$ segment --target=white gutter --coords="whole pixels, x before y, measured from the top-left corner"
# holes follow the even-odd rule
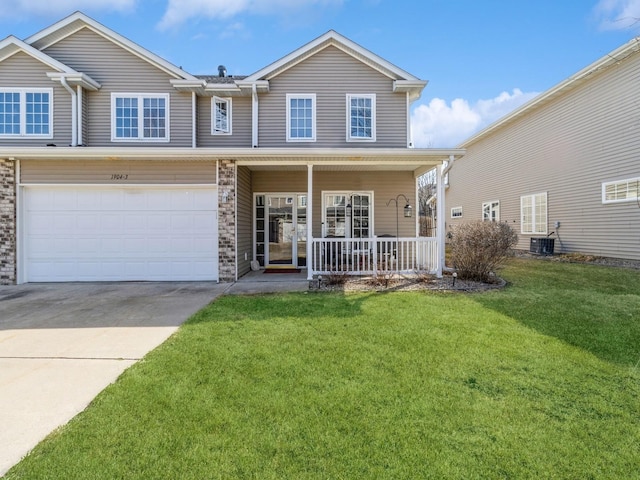
[[[60,79],[61,85],[70,93],[72,101],[72,135],[71,146],[75,148],[78,144],[78,116],[77,95],[75,91],[69,86],[64,76],[61,76]]]
[[[257,90],[257,85],[254,83],[252,86],[252,145],[253,149],[258,147],[258,110],[259,106]]]
[[[77,88],[77,145],[81,146],[84,144],[83,137],[83,90],[81,86],[77,84],[76,90]]]

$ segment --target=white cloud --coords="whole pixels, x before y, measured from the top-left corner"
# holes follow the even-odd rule
[[[512,93],[504,92],[492,99],[480,100],[473,104],[464,99],[454,99],[449,106],[446,101],[439,98],[432,99],[428,105],[424,104],[418,106],[412,111],[411,119],[413,138],[415,146],[421,148],[443,148],[454,147],[467,138],[536,96],[537,92],[524,93],[519,89],[514,89]]]
[[[97,11],[101,10],[112,11],[126,11],[133,10],[138,0],[2,0],[2,13],[0,13],[0,18],[21,18],[31,16],[56,16],[65,15],[77,10],[90,11]]]
[[[344,0],[168,0],[168,7],[162,19],[158,25],[158,29],[165,30],[177,27],[192,18],[227,19],[244,12],[260,14],[289,15],[294,11],[302,10],[311,6],[318,6],[341,5]]]
[[[594,13],[598,22],[600,27],[604,30],[615,30],[640,29],[640,0],[600,0],[594,8]]]

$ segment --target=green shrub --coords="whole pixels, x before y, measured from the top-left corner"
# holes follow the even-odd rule
[[[506,223],[482,221],[461,224],[454,227],[452,239],[450,243],[451,251],[451,261],[460,279],[486,282],[490,281],[491,273],[496,271],[512,253],[512,247],[518,242],[518,237],[514,230]]]

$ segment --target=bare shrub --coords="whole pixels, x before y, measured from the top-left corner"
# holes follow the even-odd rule
[[[327,284],[332,286],[337,285],[344,285],[349,278],[348,274],[345,272],[333,271],[323,276],[323,282]]]
[[[501,266],[509,256],[513,253],[512,249],[518,241],[518,237],[514,230],[506,223],[482,221],[463,223],[454,228],[450,244],[451,250],[451,261],[460,279],[487,282],[491,280],[491,273]]]

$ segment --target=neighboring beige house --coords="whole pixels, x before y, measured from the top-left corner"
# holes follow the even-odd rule
[[[518,248],[529,250],[531,238],[554,238],[555,252],[578,252],[619,258],[640,259],[640,204],[638,197],[640,172],[640,38],[635,38],[536,98],[459,145],[467,151],[464,158],[451,166],[446,194],[446,215],[447,231],[459,223],[480,219],[508,222],[519,235]]]
[[[248,77],[228,77],[222,67],[215,76],[194,76],[173,65],[79,12],[24,40],[9,36],[0,45],[0,283],[137,280],[200,280],[233,281],[255,268],[287,267],[305,269],[308,277],[340,270],[354,274],[421,270],[442,274],[443,241],[418,237],[418,216],[404,217],[405,202],[416,210],[417,176],[462,156],[463,149],[412,149],[408,110],[427,84],[333,31],[331,31]]]

